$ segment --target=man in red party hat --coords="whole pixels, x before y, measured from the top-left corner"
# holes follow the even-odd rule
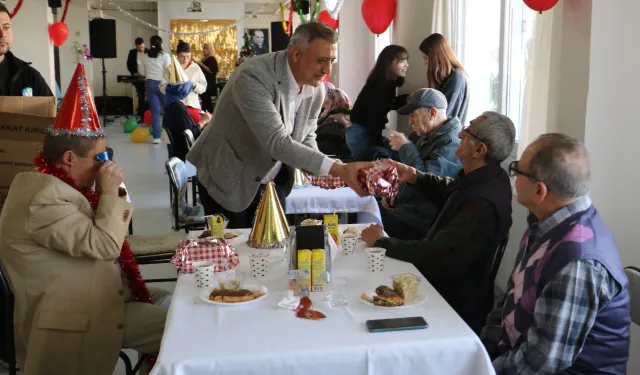
[[[143,353],[158,353],[166,317],[166,309],[156,305],[167,299],[168,293],[147,289],[125,238],[133,209],[132,205],[119,195],[119,188],[124,178],[123,170],[112,160],[112,151],[107,148],[105,136],[99,122],[83,65],[78,64],[54,124],[44,139],[43,150],[35,159],[37,170],[18,174],[11,185],[0,219],[0,262],[15,297],[14,327],[17,360],[24,375],[86,374],[107,375],[114,371],[121,347],[133,348]]]

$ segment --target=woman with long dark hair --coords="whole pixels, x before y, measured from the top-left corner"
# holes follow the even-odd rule
[[[382,50],[363,88],[359,94],[351,112],[351,125],[346,130],[346,138],[347,144],[355,160],[372,160],[374,148],[384,148],[385,144],[382,133],[388,121],[387,116],[389,111],[398,109],[406,103],[407,95],[396,96],[397,87],[403,86],[409,64],[408,63],[409,53],[404,47],[397,45],[389,45]]]
[[[212,96],[217,96],[217,82],[216,78],[218,71],[218,64],[216,59],[214,56],[214,51],[212,47],[209,43],[204,43],[202,48],[203,54],[203,60],[197,63],[204,73],[207,83],[207,90],[200,95],[202,102],[202,109],[212,114],[213,110]]]
[[[161,113],[163,106],[164,96],[160,90],[160,85],[167,70],[171,63],[171,59],[170,54],[163,52],[162,41],[161,36],[155,35],[150,38],[150,48],[147,55],[145,56],[144,61],[146,76],[145,87],[150,106],[153,144],[161,144]]]
[[[427,88],[433,88],[443,93],[448,100],[447,115],[451,117],[458,117],[461,123],[465,124],[467,114],[469,99],[469,92],[467,76],[462,65],[456,56],[452,48],[442,34],[434,33],[422,41],[419,48],[422,53],[425,65],[427,65]]]

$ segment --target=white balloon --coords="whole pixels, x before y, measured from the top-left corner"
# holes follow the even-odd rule
[[[324,0],[325,9],[326,9],[333,19],[337,19],[338,17],[339,12],[343,4],[344,0]]]

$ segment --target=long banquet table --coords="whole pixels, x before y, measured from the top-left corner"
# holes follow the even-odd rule
[[[421,293],[426,293],[427,301],[420,306],[403,309],[378,308],[366,305],[360,301],[361,292],[375,289],[380,284],[391,285],[390,275],[405,273],[420,275],[412,264],[386,258],[384,272],[371,274],[366,267],[365,244],[360,241],[355,255],[345,256],[338,254],[332,264],[332,277],[347,277],[348,307],[331,308],[325,301],[326,293],[312,293],[313,308],[326,314],[327,319],[314,321],[296,318],[294,312],[277,306],[278,301],[283,298],[287,288],[285,263],[282,249],[271,251],[268,277],[260,280],[251,279],[249,275],[248,255],[255,250],[245,245],[249,230],[242,230],[243,235],[231,241],[241,256],[239,270],[248,274],[245,283],[261,284],[269,288],[269,295],[263,300],[249,305],[217,306],[208,304],[199,299],[200,290],[195,285],[193,274],[180,274],[177,283],[169,310],[161,350],[151,375],[234,375],[249,374],[272,375],[388,375],[392,374],[485,375],[494,374],[490,361],[479,339],[424,278],[421,283]],[[424,330],[377,333],[369,333],[365,326],[365,320],[412,316],[423,316],[430,326]]]

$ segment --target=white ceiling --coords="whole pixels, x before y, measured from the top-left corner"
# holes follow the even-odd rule
[[[245,3],[245,9],[246,13],[251,13],[258,12],[263,5],[265,7],[260,14],[275,14],[279,9],[279,4],[284,0],[199,0],[205,8],[207,3],[223,2],[228,3]],[[127,10],[143,11],[156,10],[157,8],[157,2],[163,2],[174,1],[172,0],[159,0],[155,1],[141,0],[125,0],[127,1],[114,0],[115,3]],[[90,5],[91,9],[97,9],[99,2],[98,0],[91,0]],[[107,1],[103,0],[103,9],[112,9],[114,6],[109,5]]]

